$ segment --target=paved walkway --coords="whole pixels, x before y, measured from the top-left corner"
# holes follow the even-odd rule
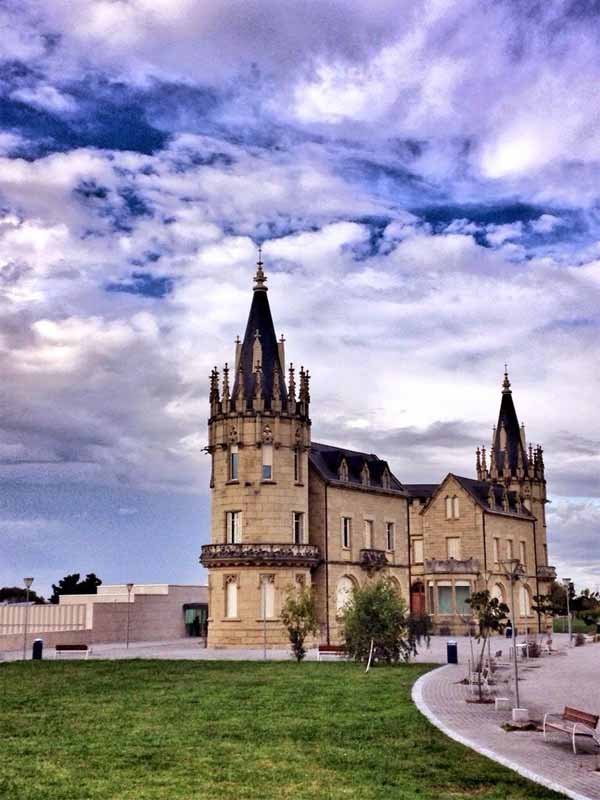
[[[505,732],[501,727],[502,723],[510,720],[511,711],[496,711],[493,705],[466,704],[467,687],[459,682],[465,677],[465,666],[447,665],[424,676],[413,686],[413,698],[422,712],[445,733],[528,777],[578,800],[600,800],[600,759],[597,748],[582,737],[578,737],[576,756],[572,753],[570,737],[563,734],[551,734],[546,742],[541,732]],[[521,706],[527,708],[531,719],[542,720],[545,712],[561,712],[565,704],[600,715],[600,643],[568,650],[563,641],[563,655],[553,655],[520,663],[522,679],[519,683]]]

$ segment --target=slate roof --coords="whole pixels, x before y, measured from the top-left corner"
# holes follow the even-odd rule
[[[410,497],[417,498],[421,500],[426,500],[430,498],[438,488],[439,484],[405,484],[404,487],[409,496]]]
[[[483,509],[489,513],[495,513],[516,515],[531,520],[535,519],[534,515],[524,507],[518,511],[517,498],[517,492],[512,491],[508,491],[509,509],[506,513],[503,508],[504,486],[497,484],[491,484],[487,482],[460,476],[450,473],[448,477],[454,477],[459,483]],[[495,499],[495,508],[491,508],[489,504],[489,497],[490,487],[493,488]]]
[[[394,476],[386,461],[379,458],[374,453],[365,453],[312,441],[309,457],[311,463],[325,481],[354,486],[362,486],[362,471],[366,462],[369,470],[370,478],[369,489],[383,489],[406,495],[406,491],[398,479]],[[339,477],[339,468],[344,458],[348,466],[348,481],[341,481]],[[387,467],[390,477],[390,489],[384,487],[382,481],[383,474]]]
[[[281,362],[280,364],[278,345],[268,299],[266,286],[259,284],[254,288],[252,301],[241,350],[240,363],[242,370],[247,408],[252,408],[252,401],[255,391],[256,375],[253,362],[253,350],[256,334],[258,330],[262,352],[262,385],[265,408],[270,410],[272,394],[274,369],[276,364],[279,370],[280,394],[283,404],[287,399],[287,393]],[[237,370],[232,393],[232,401],[236,400],[239,389],[240,376]]]
[[[518,453],[521,451],[523,469],[527,472],[528,462],[527,450],[522,444],[520,427],[507,374],[505,373],[500,409],[493,446],[497,469],[500,473],[504,467],[505,452],[500,448],[501,436],[501,429],[503,424],[506,434],[506,451],[508,455],[508,460],[512,474],[516,473],[518,461]]]

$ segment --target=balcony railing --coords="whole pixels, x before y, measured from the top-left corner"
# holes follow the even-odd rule
[[[480,572],[480,567],[478,559],[472,558],[463,560],[459,560],[452,558],[443,560],[431,559],[425,559],[425,573],[440,574],[476,574]]]
[[[552,581],[556,579],[556,568],[553,566],[538,566],[537,571],[537,576],[539,580]]]
[[[385,552],[381,550],[373,549],[360,549],[360,559],[361,567],[368,570],[378,570],[386,567],[388,563]]]
[[[291,566],[316,567],[321,560],[318,547],[314,545],[300,544],[256,543],[240,544],[221,543],[205,545],[202,548],[200,562],[206,567],[259,565],[257,566]]]

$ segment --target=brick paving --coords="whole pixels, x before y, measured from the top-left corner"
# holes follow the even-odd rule
[[[551,733],[545,742],[541,732],[505,732],[501,727],[502,723],[510,720],[511,711],[496,711],[494,706],[466,703],[467,687],[459,683],[465,676],[465,665],[447,665],[426,675],[414,686],[413,697],[423,712],[449,735],[454,735],[493,758],[574,798],[600,800],[600,760],[598,749],[588,740],[578,736],[576,756],[572,753],[570,736]],[[527,708],[531,719],[542,720],[545,712],[561,712],[565,704],[600,715],[600,643],[568,650],[563,639],[562,654],[520,662],[520,706]],[[509,696],[505,690],[499,690],[500,696]]]

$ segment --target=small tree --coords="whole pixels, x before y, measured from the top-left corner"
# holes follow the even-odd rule
[[[318,629],[316,610],[313,596],[310,588],[304,587],[299,591],[290,587],[287,592],[281,614],[282,621],[287,629],[293,653],[298,662],[304,659],[306,652],[304,645],[307,637],[311,634],[316,634]]]
[[[409,629],[406,605],[391,580],[385,578],[376,582],[367,584],[362,588],[355,589],[350,600],[343,611],[343,634],[346,651],[357,661],[367,662],[373,645],[373,662],[395,663],[409,660],[411,655],[416,653],[415,641]]]
[[[478,673],[478,684],[479,700],[483,701],[482,679],[483,658],[487,641],[492,633],[502,633],[505,629],[509,611],[508,606],[495,597],[491,597],[489,590],[483,590],[472,594],[467,600],[477,620],[479,629],[476,638],[478,642],[482,642],[481,651],[479,655],[476,669]]]
[[[408,617],[408,623],[409,637],[413,639],[416,645],[420,645],[423,638],[428,649],[430,646],[431,633],[434,626],[430,615],[424,613],[422,614],[410,614]]]

